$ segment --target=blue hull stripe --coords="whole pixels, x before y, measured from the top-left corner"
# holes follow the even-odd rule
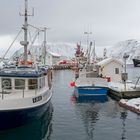
[[[77,95],[78,93],[78,96],[94,96],[103,95],[107,95],[108,89],[103,87],[75,87],[75,91]]]

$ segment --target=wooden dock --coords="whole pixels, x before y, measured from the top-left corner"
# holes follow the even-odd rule
[[[136,86],[135,88],[135,85],[131,83],[127,83],[125,88],[123,83],[111,83],[109,84],[109,88],[110,90],[109,95],[117,100],[119,100],[123,98],[124,99],[129,99],[133,98],[140,97],[140,86]]]
[[[71,65],[53,65],[52,68],[54,70],[60,70],[71,69]]]

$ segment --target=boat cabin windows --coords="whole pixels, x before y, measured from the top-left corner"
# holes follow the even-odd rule
[[[25,89],[25,80],[23,79],[15,79],[15,89]]]
[[[45,80],[47,79],[44,77],[40,77],[39,79],[37,78],[31,78],[33,79],[25,78],[22,79],[22,78],[17,79],[19,78],[15,78],[11,77],[13,78],[9,78],[5,77],[7,78],[1,78],[1,85],[3,89],[14,90],[14,89],[17,90],[24,90],[22,89],[31,90],[35,90],[39,88],[40,89],[44,88],[46,83]]]
[[[29,79],[28,82],[28,87],[30,90],[35,89],[37,89],[37,79]]]
[[[119,74],[119,68],[115,68],[115,74]]]
[[[2,78],[2,88],[5,89],[12,89],[12,84],[11,79],[7,78]]]

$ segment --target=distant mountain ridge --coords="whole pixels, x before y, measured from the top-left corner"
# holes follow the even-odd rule
[[[128,40],[122,41],[118,43],[111,47],[109,45],[107,48],[107,56],[109,57],[113,57],[119,59],[123,59],[124,54],[127,53],[129,56],[128,60],[130,60],[131,61],[134,57],[139,56],[140,56],[140,42],[136,40],[132,39],[130,40]],[[76,43],[59,42],[55,43],[47,43],[47,51],[57,54],[63,57],[69,58],[73,58],[76,50]],[[101,47],[96,46],[96,51],[97,57],[103,57],[103,51],[106,46],[99,46]],[[16,56],[17,56],[22,53],[23,53],[23,48],[20,49],[13,54]],[[86,52],[87,45],[82,45],[83,51]],[[39,54],[39,50],[38,49],[37,54]],[[38,46],[37,48],[39,48]],[[41,46],[40,47],[41,49]]]
[[[140,56],[140,41],[133,39],[129,40],[122,41],[116,44],[111,47],[110,46],[107,50],[107,56],[110,57],[111,57],[119,59],[123,59],[123,57],[125,53],[129,55],[128,62],[130,59],[130,61],[137,56]],[[75,44],[62,42],[63,43],[49,43],[47,49],[52,52],[60,54],[61,56],[65,56],[69,58],[70,58],[74,57],[76,46],[76,42]],[[100,54],[103,54],[103,51],[105,47],[95,47],[97,48],[96,51],[98,57],[99,55],[103,57],[104,56]],[[84,50],[86,50],[86,46],[82,46]]]
[[[74,57],[76,46],[76,44],[69,43],[65,43],[61,42],[63,43],[48,43],[47,46],[47,50],[50,52],[56,53],[62,56],[64,56],[68,58],[70,58]]]
[[[136,40],[133,39],[131,40],[122,41],[118,43],[112,47],[108,50],[108,56],[120,59],[123,59],[123,57],[125,53],[129,55],[129,56],[128,60],[132,60],[134,57],[139,56],[140,56],[140,42]]]

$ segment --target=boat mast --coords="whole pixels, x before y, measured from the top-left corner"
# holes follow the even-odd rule
[[[24,31],[24,42],[25,40],[24,49],[24,61],[27,61],[28,57],[27,51],[27,47],[29,43],[28,40],[28,31],[27,33],[28,29],[28,2],[29,1],[25,0],[25,10],[24,23],[23,27]]]
[[[89,31],[83,33],[86,35],[87,35],[87,64],[91,63],[90,62],[90,49],[91,47],[89,43],[89,36],[93,33],[91,32],[87,32]]]
[[[43,52],[42,51],[43,58],[43,64],[46,65],[46,32],[47,28],[45,26],[44,31],[44,37],[43,50],[42,48]]]
[[[28,15],[28,0],[25,0],[25,9],[24,14],[21,14],[19,15],[24,16],[24,23],[22,28],[24,31],[24,41],[21,41],[20,44],[24,46],[24,59],[23,57],[25,63],[28,59],[28,52],[27,48],[29,43],[28,40],[28,16],[33,16],[33,13],[32,15]]]

